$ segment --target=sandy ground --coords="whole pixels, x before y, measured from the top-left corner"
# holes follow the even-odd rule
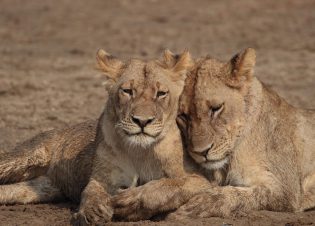
[[[105,93],[101,85],[102,77],[93,69],[96,50],[101,47],[114,55],[124,58],[134,57],[145,58],[156,58],[161,54],[161,50],[166,47],[176,52],[188,47],[194,56],[199,56],[209,54],[226,60],[240,49],[250,46],[256,48],[258,57],[256,73],[261,80],[277,91],[293,105],[305,108],[315,108],[315,0],[250,1],[242,0],[237,1],[221,0],[205,1],[171,0],[167,1],[157,0],[134,0],[104,1],[100,0],[80,1],[61,0],[55,1],[31,0],[0,0],[0,150],[9,150],[16,144],[42,131],[61,127],[97,117],[101,111],[105,100]],[[70,203],[56,204],[6,206],[0,207],[0,225],[70,225],[70,215],[76,207]],[[228,219],[213,218],[182,222],[161,222],[113,223],[117,225],[161,225],[165,224],[176,225],[184,224],[191,225],[282,225],[292,226],[315,224],[315,211],[296,214],[261,211],[249,214],[244,217]]]

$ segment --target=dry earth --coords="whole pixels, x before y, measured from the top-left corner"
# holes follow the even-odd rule
[[[162,49],[167,47],[177,52],[187,47],[195,56],[210,54],[226,60],[233,54],[243,48],[250,46],[257,49],[258,59],[256,73],[261,80],[277,91],[293,105],[305,108],[315,108],[315,0],[284,0],[280,1],[268,0],[263,1],[241,0],[237,1],[221,0],[206,1],[172,0],[132,0],[106,1],[99,0],[81,1],[61,0],[55,1],[33,0],[0,0],[0,150],[8,151],[16,144],[42,131],[75,123],[98,116],[102,109],[106,96],[101,84],[103,78],[93,70],[95,51],[101,47],[119,57],[155,58],[160,55]],[[4,206],[0,207],[0,225],[70,225],[69,217],[76,207],[70,203],[58,204]],[[156,222],[146,221],[134,223],[111,223],[115,225],[225,225],[315,225],[315,211],[294,214],[263,211],[249,214],[243,217],[227,219],[213,218],[181,222]]]

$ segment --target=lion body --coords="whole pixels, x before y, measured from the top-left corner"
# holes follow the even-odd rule
[[[253,69],[255,62],[255,50],[248,49],[234,57],[230,62],[225,63],[215,59],[207,58],[200,60],[196,70],[188,79],[181,103],[181,111],[190,116],[184,128],[187,135],[188,150],[195,161],[206,169],[216,183],[224,186],[216,186],[202,194],[198,194],[175,212],[169,216],[176,219],[189,216],[202,217],[223,216],[256,210],[291,211],[303,211],[315,207],[315,110],[304,110],[293,107],[253,76]]]
[[[315,115],[315,111],[296,109],[290,105],[275,93],[271,91],[254,78],[253,81],[254,98],[260,99],[259,102],[260,106],[256,108],[252,118],[247,119],[255,124],[243,135],[241,140],[231,155],[227,172],[224,184],[239,187],[246,187],[263,185],[269,188],[273,194],[263,198],[266,199],[265,206],[258,207],[258,209],[266,209],[278,211],[299,211],[314,207],[315,203],[314,194],[315,182],[314,178],[315,174],[315,165],[313,160],[315,156],[315,126],[314,121]]]
[[[202,184],[203,188],[196,189],[196,186],[184,189],[185,183],[178,183],[171,186],[167,183],[156,181],[119,194],[113,201],[120,208],[125,210],[119,213],[121,217],[128,216],[132,219],[147,219],[148,205],[155,214],[168,210],[178,209],[169,215],[167,219],[179,219],[187,217],[225,217],[254,210],[293,211],[303,211],[315,207],[315,122],[315,112],[311,110],[302,110],[293,107],[275,93],[264,86],[258,79],[253,76],[253,69],[255,62],[255,50],[249,49],[235,56],[227,63],[211,58],[203,58],[195,61],[195,65],[185,82],[186,84],[180,100],[179,110],[181,114],[177,119],[178,124],[181,129],[185,146],[194,161],[204,168],[204,172],[210,180],[210,185]],[[177,200],[187,200],[187,196],[191,198],[183,203]]]
[[[16,199],[9,200],[5,193],[1,193],[0,198],[0,202],[4,204],[9,203],[34,203],[46,201],[51,201],[55,200],[55,196],[60,197],[64,195],[77,203],[80,199],[80,195],[83,189],[86,185],[91,172],[92,164],[95,153],[95,147],[96,121],[89,121],[58,130],[49,131],[40,134],[33,138],[22,143],[18,146],[13,151],[2,154],[0,164],[0,178],[1,184],[10,184],[8,185],[0,186],[0,189],[9,186],[8,189],[12,189],[15,194],[23,193],[28,194],[33,188],[33,186],[14,186],[19,183],[45,176],[47,181],[51,184],[52,195],[47,194],[41,195],[37,195],[32,199],[26,196],[17,195]],[[41,186],[41,181],[34,186]],[[55,189],[59,190],[58,194],[55,193]],[[49,188],[45,190],[49,193]]]
[[[49,202],[66,197],[80,203],[79,212],[74,215],[74,219],[81,224],[102,224],[111,220],[114,212],[111,202],[111,196],[123,189],[135,187],[153,180],[164,178],[171,178],[162,183],[178,184],[177,177],[183,185],[188,184],[189,192],[192,187],[199,190],[202,185],[208,183],[206,179],[190,174],[197,171],[194,164],[186,157],[183,151],[180,132],[176,124],[176,117],[178,109],[178,100],[183,88],[186,71],[190,64],[190,57],[187,52],[177,57],[167,52],[163,61],[149,61],[131,60],[126,64],[110,56],[105,51],[99,50],[97,58],[100,69],[108,78],[107,87],[109,96],[102,114],[98,120],[85,122],[74,126],[43,133],[19,145],[15,151],[2,154],[0,161],[0,180],[3,185],[0,186],[0,203],[4,204]],[[154,197],[158,199],[163,197]]]

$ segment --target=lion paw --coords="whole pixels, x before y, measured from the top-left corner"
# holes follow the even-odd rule
[[[75,213],[73,216],[74,225],[82,226],[85,225],[104,225],[104,223],[111,221],[111,219],[113,215],[113,210],[111,206],[107,205],[106,206],[106,202],[103,203],[100,202],[96,203],[91,203],[91,205],[87,205],[86,202],[83,208],[80,208],[79,212]]]
[[[145,202],[149,200],[143,200],[144,196],[142,187],[136,187],[138,188],[133,188],[127,189],[121,192],[117,195],[112,198],[112,204],[115,209],[114,210],[114,215],[116,219],[123,220],[133,221],[149,219],[151,216],[150,211],[151,210],[146,207]]]

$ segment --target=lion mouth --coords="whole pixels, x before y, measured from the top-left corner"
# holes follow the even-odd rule
[[[120,127],[119,129],[119,133],[122,139],[122,142],[127,144],[129,146],[127,147],[147,148],[160,140],[161,134],[162,131],[152,130],[150,130],[146,128],[143,129],[139,128],[126,128]]]
[[[218,162],[223,161],[226,159],[229,159],[229,155],[230,157],[229,153],[226,152],[222,154],[218,154],[215,156],[208,157],[208,155],[205,159],[205,163],[206,162],[211,164],[212,162],[213,164]]]
[[[147,128],[143,128],[133,129],[131,130],[127,128],[122,128],[122,132],[123,131],[125,135],[129,136],[140,137],[145,137],[156,138],[160,135],[162,131],[156,130],[151,131],[151,130]]]
[[[161,133],[153,134],[155,135],[151,134],[150,134],[142,130],[142,131],[137,132],[133,132],[133,133],[126,130],[122,130],[124,131],[126,135],[131,136],[136,136],[147,137],[145,136],[153,138],[159,137],[157,136]]]
[[[227,156],[229,155],[224,155],[223,157],[213,158],[209,159],[211,158],[206,158],[206,161],[205,162],[211,163],[215,163],[223,160],[229,157]]]
[[[134,133],[131,133],[125,130],[123,131],[129,136],[147,136],[155,138],[157,136],[154,136],[150,134],[143,131]]]
[[[129,133],[125,131],[125,135],[127,135],[123,138],[126,143],[127,141],[128,146],[131,147],[135,147],[140,148],[138,147],[146,148],[150,147],[150,146],[158,141],[158,139],[150,134],[142,132],[133,133]]]
[[[204,168],[213,170],[214,169],[218,169],[222,168],[229,163],[229,158],[230,157],[226,156],[220,159],[210,159],[212,160],[206,159],[206,161],[205,162],[201,164]]]

